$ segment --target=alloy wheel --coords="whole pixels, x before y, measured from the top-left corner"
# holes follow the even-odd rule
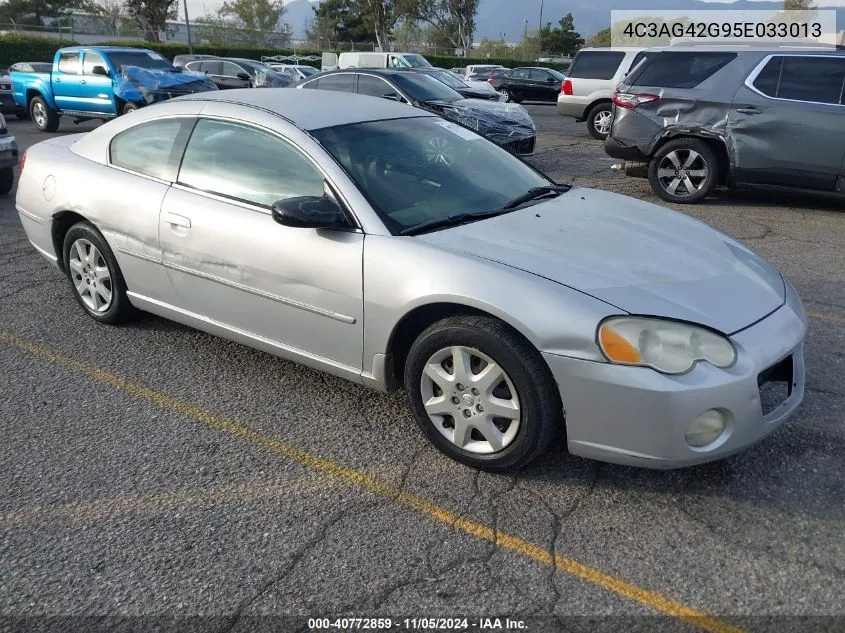
[[[40,102],[35,102],[32,107],[32,116],[36,124],[40,129],[46,126],[47,117],[47,113],[44,105]]]
[[[502,451],[514,441],[520,428],[521,414],[519,398],[511,379],[501,366],[488,356],[476,349],[462,346],[451,346],[440,350],[431,356],[425,364],[420,382],[423,405],[431,421],[442,435],[460,449],[477,454],[490,454]]]
[[[612,115],[611,111],[606,110],[602,110],[594,116],[593,123],[596,130],[599,134],[606,135],[610,133]]]
[[[661,160],[657,170],[657,178],[660,185],[667,193],[680,197],[693,195],[705,185],[709,175],[709,168],[706,161],[697,151],[689,149],[685,150],[678,149],[670,152]]]
[[[80,238],[71,245],[69,263],[71,277],[77,292],[84,303],[93,312],[102,313],[107,311],[111,305],[113,296],[113,287],[111,275],[104,257],[93,243],[85,239]]]

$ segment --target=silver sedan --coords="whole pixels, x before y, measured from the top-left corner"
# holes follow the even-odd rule
[[[52,138],[30,148],[24,157],[15,205],[32,246],[62,270],[80,307],[101,324],[118,324],[144,310],[381,390],[404,388],[419,428],[442,452],[470,466],[496,471],[514,470],[538,456],[556,436],[564,434],[570,453],[600,460],[656,468],[671,468],[713,460],[738,451],[765,437],[792,414],[803,398],[806,315],[795,289],[776,270],[736,241],[684,215],[628,197],[556,183],[468,129],[407,105],[350,93],[342,104],[323,91],[237,90],[181,97],[120,117],[87,134]]]

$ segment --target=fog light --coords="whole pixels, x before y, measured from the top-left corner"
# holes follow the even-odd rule
[[[709,445],[721,436],[725,429],[727,424],[727,419],[724,413],[718,410],[712,409],[702,413],[695,418],[690,425],[685,437],[687,444],[692,447],[699,448]]]

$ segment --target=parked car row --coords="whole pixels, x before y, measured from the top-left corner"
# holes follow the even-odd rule
[[[669,203],[692,203],[702,200],[718,186],[769,185],[845,194],[845,50],[828,48],[692,46],[679,45],[652,49],[584,49],[576,55],[558,98],[559,113],[585,121],[591,135],[603,141],[607,155],[625,161],[617,166],[630,176],[647,177],[654,192]]]

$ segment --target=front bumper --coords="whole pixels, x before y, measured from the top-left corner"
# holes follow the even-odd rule
[[[0,137],[0,168],[5,168],[17,166],[19,156],[18,147],[14,136],[6,136],[4,137]]]
[[[731,337],[738,351],[737,363],[725,370],[700,362],[691,372],[678,376],[667,376],[647,368],[629,367],[544,354],[559,386],[566,415],[568,446],[572,454],[613,463],[660,469],[677,468],[716,460],[741,451],[764,438],[790,417],[803,399],[805,379],[804,372],[803,341],[807,325],[805,312],[797,295],[788,284],[787,303],[760,322]],[[758,376],[789,357],[792,361],[792,393],[764,416]],[[686,443],[685,434],[695,416],[711,409],[719,409],[728,415],[727,427],[719,438],[705,448],[693,448]]]

